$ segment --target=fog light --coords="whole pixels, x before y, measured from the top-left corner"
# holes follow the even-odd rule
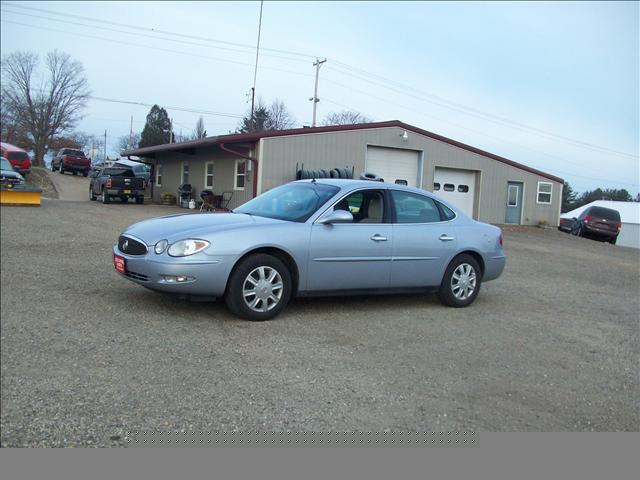
[[[163,275],[162,277],[165,282],[168,283],[181,283],[194,280],[194,277],[183,275],[173,276],[175,275]]]

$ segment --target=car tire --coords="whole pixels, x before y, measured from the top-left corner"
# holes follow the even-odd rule
[[[264,321],[275,317],[287,304],[291,296],[292,288],[291,274],[285,264],[276,257],[266,254],[255,254],[241,260],[234,268],[229,278],[224,298],[228,308],[232,313],[241,318],[252,321]]]
[[[83,174],[84,177],[87,177],[88,176],[88,172],[86,171],[84,171]]]
[[[110,198],[108,194],[103,190],[102,195],[102,203],[105,204],[109,204],[110,202]]]
[[[77,171],[73,170],[72,173],[74,176],[77,176]]]
[[[96,197],[93,191],[93,188],[90,184],[89,193],[89,197],[91,201],[95,201],[96,199]]]
[[[471,255],[465,254],[460,254],[451,261],[446,270],[439,290],[437,295],[441,302],[445,305],[457,308],[461,308],[466,307],[473,303],[479,292],[481,286],[482,276],[481,270],[477,261]]]
[[[53,162],[52,160],[50,167],[51,172],[55,172],[55,170],[56,170]]]
[[[615,245],[617,241],[617,237],[614,237],[610,239],[609,238],[608,242],[613,245]]]
[[[124,203],[128,203],[129,198],[125,196],[121,196],[123,197],[119,197],[121,198],[121,202]]]
[[[136,197],[136,204],[144,204],[144,197]]]
[[[59,166],[59,172],[60,174],[64,174],[63,166],[62,163]]]

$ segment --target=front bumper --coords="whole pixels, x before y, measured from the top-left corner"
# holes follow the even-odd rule
[[[223,256],[210,256],[203,253],[188,257],[171,257],[166,254],[158,255],[152,252],[142,256],[134,256],[123,254],[115,244],[112,249],[113,254],[125,258],[126,264],[126,273],[117,272],[125,278],[133,282],[151,289],[171,293],[220,297],[224,294],[228,278],[234,263],[234,259]],[[169,282],[164,278],[167,276],[188,276],[194,279],[183,282]]]

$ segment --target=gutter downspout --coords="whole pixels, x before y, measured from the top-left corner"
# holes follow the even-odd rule
[[[258,163],[258,159],[237,151],[227,148],[223,142],[218,145],[220,149],[224,151],[234,155],[248,160],[253,163],[253,198],[257,197]]]

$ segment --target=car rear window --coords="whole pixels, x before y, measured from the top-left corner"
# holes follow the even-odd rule
[[[134,171],[129,168],[125,168],[121,167],[118,168],[112,167],[104,169],[103,174],[106,175],[116,177],[135,177]]]
[[[615,210],[602,207],[592,207],[589,212],[591,216],[603,218],[609,220],[620,221],[620,217],[619,212]]]
[[[62,153],[64,155],[71,155],[76,156],[83,157],[85,156],[84,152],[80,150],[68,149],[64,149]]]
[[[8,153],[6,158],[9,160],[30,160],[30,159],[27,153],[22,151],[13,151]]]

